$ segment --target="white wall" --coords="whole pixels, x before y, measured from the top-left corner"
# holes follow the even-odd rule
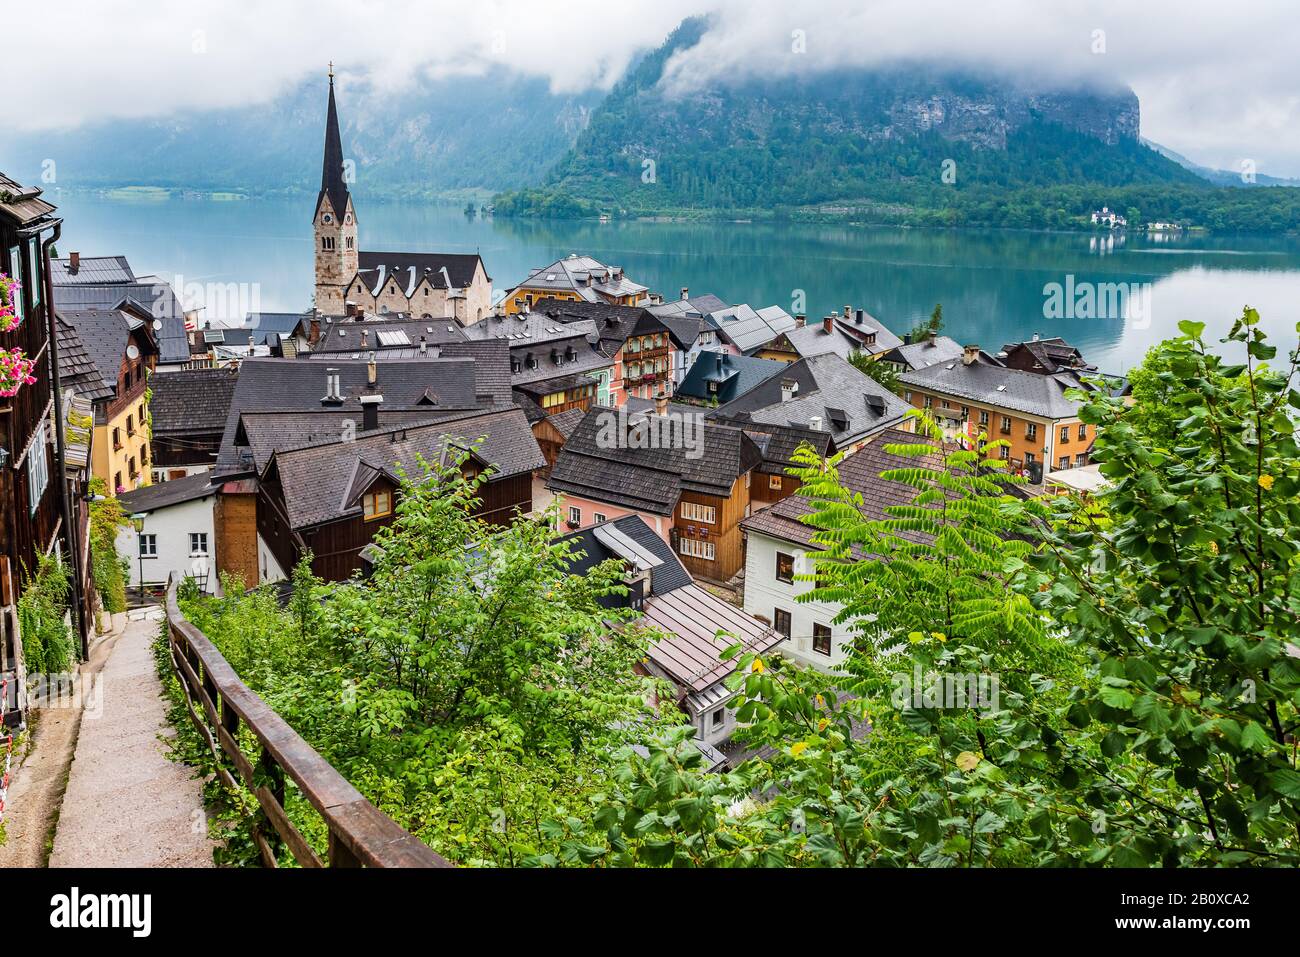
[[[130,524],[118,532],[117,553],[129,561],[129,583],[132,588],[139,587],[142,567],[145,587],[164,586],[173,572],[197,577],[201,582],[206,578],[205,590],[215,592],[217,581],[215,557],[215,534],[213,517],[214,495],[146,513],[143,535],[156,535],[156,557],[139,558],[138,535]],[[190,532],[207,534],[207,555],[191,553],[189,536]]]
[[[257,537],[259,580],[259,584],[281,581],[289,577],[285,570],[280,565],[259,533]]]
[[[749,531],[747,538],[745,586],[743,607],[745,612],[775,624],[774,609],[779,608],[791,613],[791,638],[778,645],[776,650],[785,657],[822,670],[830,670],[843,662],[846,656],[842,645],[853,637],[846,626],[831,624],[842,606],[822,602],[800,603],[795,598],[813,589],[813,583],[796,581],[790,584],[776,580],[776,555],[778,551],[795,556],[795,576],[811,572],[810,559],[801,547]],[[832,631],[831,655],[827,656],[813,651],[812,634],[814,623],[830,626]]]

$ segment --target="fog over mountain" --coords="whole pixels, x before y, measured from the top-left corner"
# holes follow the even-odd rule
[[[943,68],[981,71],[1042,86],[1132,87],[1142,104],[1142,134],[1205,166],[1234,171],[1250,159],[1261,174],[1300,175],[1300,95],[1291,66],[1300,29],[1286,0],[1261,0],[1239,14],[1203,0],[1065,5],[1016,0],[977,4],[940,0],[640,0],[570,0],[562,17],[525,0],[478,3],[322,0],[268,4],[244,0],[199,0],[184,4],[145,0],[124,6],[76,0],[25,9],[24,25],[47,42],[15,45],[5,54],[17,72],[43,79],[11,104],[7,123],[23,132],[0,145],[0,164],[72,147],[74,140],[46,139],[51,131],[95,129],[101,137],[125,119],[162,125],[117,128],[158,139],[169,129],[202,139],[205,127],[242,128],[239,113],[295,116],[297,104],[308,105],[330,58],[337,64],[341,92],[357,124],[419,126],[433,143],[469,132],[465,90],[505,86],[516,109],[535,112],[533,126],[573,133],[573,120],[689,14],[709,13],[711,26],[701,41],[666,66],[663,82],[668,93],[754,77],[769,78],[920,61]],[[480,90],[479,107],[495,108],[492,94]],[[395,141],[384,131],[371,145]],[[465,185],[454,175],[439,186]]]

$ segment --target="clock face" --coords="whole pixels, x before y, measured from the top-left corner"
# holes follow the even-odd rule
[[[134,344],[128,344],[126,351],[127,358],[133,361],[139,357],[139,348]]]
[[[352,217],[349,213],[345,218],[345,224],[349,224],[350,225],[352,221]]]
[[[326,212],[323,217],[323,222],[327,224],[332,222],[332,216]]]

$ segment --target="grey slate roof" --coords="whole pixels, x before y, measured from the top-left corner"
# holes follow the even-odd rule
[[[795,330],[796,324],[795,319],[778,306],[771,306],[756,310],[747,304],[740,304],[710,313],[706,320],[708,325],[724,336],[742,352],[749,353],[781,336]]]
[[[310,313],[296,312],[262,312],[248,313],[242,326],[235,330],[227,329],[227,341],[239,341],[241,333],[245,335],[251,332],[253,336],[253,344],[258,346],[267,345],[269,336],[287,337],[293,334],[303,320],[310,317]]]
[[[99,371],[86,349],[75,328],[59,317],[56,328],[60,379],[63,386],[73,388],[78,395],[91,402],[112,398],[116,389],[105,384]]]
[[[69,259],[51,260],[55,304],[59,309],[117,309],[126,299],[134,302],[153,319],[161,322],[161,328],[155,332],[159,348],[159,361],[165,364],[184,362],[190,357],[184,321],[184,310],[169,282],[155,275],[136,276],[124,256],[83,257],[77,272],[72,273]]]
[[[741,429],[703,422],[702,453],[696,457],[680,442],[668,442],[666,448],[616,447],[632,443],[623,441],[608,442],[609,435],[624,426],[648,428],[669,421],[653,415],[619,415],[618,411],[598,406],[592,408],[573,431],[561,451],[548,482],[548,488],[661,514],[670,514],[682,490],[726,497],[737,478],[759,465],[763,456],[756,445]]]
[[[253,465],[237,451],[239,418],[246,413],[347,413],[350,419],[361,419],[360,395],[367,393],[367,362],[341,358],[328,364],[290,359],[255,358],[242,362],[215,470],[219,474],[240,473]],[[493,373],[490,363],[468,358],[443,358],[408,361],[377,361],[378,391],[384,396],[381,415],[397,411],[418,412],[430,419],[450,412],[480,410],[510,403],[508,378],[502,391],[499,373]],[[327,375],[330,368],[338,369],[344,401],[334,406],[322,402],[327,386]]]
[[[1077,415],[1079,404],[1066,398],[1065,391],[1072,386],[1052,376],[976,362],[966,366],[960,358],[947,363],[940,363],[902,374],[898,379],[901,383],[1024,413],[1051,419],[1072,418]]]
[[[218,488],[212,484],[210,473],[205,472],[191,476],[151,485],[118,495],[116,499],[126,513],[148,513],[179,504],[192,501],[216,494]]]
[[[434,287],[456,289],[467,287],[472,283],[476,271],[482,260],[478,254],[424,253],[393,251],[363,251],[358,252],[358,268],[367,287],[373,291],[379,287],[382,266],[383,278],[396,280],[402,292],[407,296],[426,275]],[[444,268],[450,280],[449,287],[443,274]]]
[[[721,405],[730,402],[746,394],[762,382],[785,371],[788,365],[780,361],[704,350],[699,355],[676,390],[676,395],[706,401],[716,398]],[[716,383],[716,390],[710,387]]]
[[[360,321],[346,317],[322,318],[320,339],[312,348],[313,353],[352,354],[363,359],[369,351],[384,352],[403,349],[407,353],[418,354],[419,343],[423,339],[428,347],[466,340],[466,336],[456,319],[419,319],[415,318],[393,319],[366,319]]]
[[[662,562],[651,569],[650,595],[661,595],[690,584],[693,580],[669,545],[638,515],[632,514],[561,536],[559,541],[569,543],[571,559],[567,567],[571,574],[582,575],[593,567],[611,559],[623,557],[598,539],[594,529],[605,527],[615,528]],[[599,600],[603,607],[629,607],[631,596],[608,595]]]
[[[521,409],[513,408],[466,415],[434,424],[385,427],[373,433],[362,433],[349,442],[335,437],[331,441],[277,451],[266,468],[278,473],[290,524],[296,530],[361,514],[361,503],[356,499],[364,484],[357,474],[369,470],[396,478],[399,465],[410,476],[420,475],[419,459],[436,463],[445,449],[449,453],[483,439],[475,454],[500,478],[524,474],[545,466],[545,461]]]
[[[647,307],[653,313],[673,332],[682,349],[687,350],[692,348],[705,324],[706,318],[710,313],[727,308],[727,304],[715,295],[705,294],[700,296],[675,300]]]
[[[901,340],[881,323],[864,312],[862,322],[847,321],[839,317],[832,317],[831,331],[827,333],[825,321],[810,322],[787,333],[786,337],[796,352],[802,357],[813,356],[831,352],[847,359],[855,352],[873,355],[890,350],[902,344]]]
[[[931,444],[925,438],[913,433],[890,429],[874,437],[868,445],[844,459],[838,468],[841,481],[846,488],[862,495],[863,504],[860,510],[869,521],[889,517],[886,511],[889,506],[910,504],[918,492],[912,486],[882,479],[880,473],[892,469],[917,467],[942,468],[945,462],[942,453],[934,452],[918,457],[906,457],[886,451],[889,445],[920,445]],[[814,530],[799,519],[814,511],[810,500],[801,495],[795,494],[752,514],[740,523],[747,533],[761,534],[812,549],[821,548],[812,541]],[[923,536],[904,533],[904,537],[920,541]]]
[[[964,350],[960,343],[947,336],[926,337],[918,342],[900,344],[882,355],[880,360],[904,364],[911,370],[921,369],[942,362],[948,362],[961,358]]]
[[[512,386],[516,388],[581,373],[584,382],[587,374],[612,367],[614,359],[601,350],[595,321],[583,320],[566,323],[551,319],[539,311],[500,317],[490,317],[466,327],[463,333],[472,341],[500,341],[508,347],[512,364],[518,365],[518,371],[510,373]]]
[[[613,305],[600,300],[592,302],[577,302],[546,298],[535,303],[531,310],[561,323],[595,321],[602,348],[610,356],[614,356],[632,334],[645,335],[666,331],[681,349],[690,347],[676,340],[674,331],[646,307]]]
[[[150,349],[155,348],[152,331],[145,320],[133,311],[126,309],[97,309],[73,310],[58,308],[57,313],[62,320],[74,328],[98,374],[102,385],[115,393],[122,362],[134,331],[140,330]]]
[[[152,430],[155,435],[171,433],[210,433],[224,431],[238,376],[238,367],[226,367],[157,372],[150,379],[151,392],[150,411]]]
[[[530,270],[528,277],[517,286],[544,290],[551,289],[575,292],[588,302],[601,302],[600,294],[612,297],[638,295],[646,291],[646,287],[627,279],[620,266],[609,266],[591,257],[573,254],[539,269]]]
[[[838,448],[842,449],[867,436],[902,423],[911,406],[836,354],[824,354],[799,360],[788,365],[784,374],[767,379],[745,395],[710,412],[709,417],[715,420],[809,427],[814,418],[821,419],[821,429],[829,432]],[[782,401],[782,383],[785,379],[798,382],[798,389],[792,400]]]

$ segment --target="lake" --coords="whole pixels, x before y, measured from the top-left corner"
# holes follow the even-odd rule
[[[1247,303],[1260,311],[1271,341],[1282,349],[1294,347],[1300,308],[1300,241],[1294,238],[1185,235],[1110,235],[787,224],[539,221],[467,218],[459,208],[436,205],[376,203],[357,198],[361,248],[481,253],[496,290],[509,289],[534,268],[576,251],[625,268],[628,276],[673,299],[684,285],[694,294],[710,292],[729,302],[780,306],[816,318],[849,304],[866,309],[900,335],[942,302],[947,335],[994,351],[1004,343],[1040,335],[1062,335],[1104,370],[1119,373],[1139,362],[1151,344],[1176,334],[1179,320],[1198,320],[1220,336]],[[207,200],[119,200],[49,192],[66,221],[59,254],[127,255],[135,271],[215,288],[237,283],[244,294],[231,306],[212,302],[215,320],[238,319],[250,303],[272,312],[306,309],[313,289],[311,220],[314,196],[225,202]]]

